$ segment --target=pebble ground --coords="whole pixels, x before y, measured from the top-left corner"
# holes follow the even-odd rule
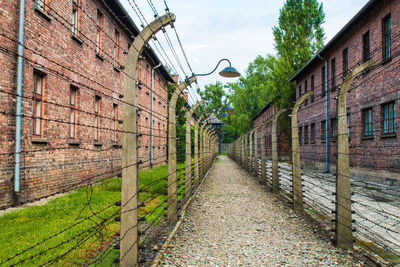
[[[330,243],[328,238],[323,238],[319,235],[315,225],[311,224],[302,216],[296,214],[273,195],[265,190],[257,181],[226,156],[219,156],[214,166],[195,199],[189,207],[182,226],[173,240],[162,262],[161,266],[354,266],[363,265],[346,252],[336,248]]]

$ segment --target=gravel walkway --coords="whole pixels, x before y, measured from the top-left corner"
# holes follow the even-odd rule
[[[319,237],[314,226],[301,216],[296,215],[279,200],[269,193],[233,161],[226,156],[219,156],[214,166],[195,199],[190,206],[183,224],[171,244],[162,263],[163,266],[338,266],[355,266],[360,265],[350,255],[333,247],[328,239]]]

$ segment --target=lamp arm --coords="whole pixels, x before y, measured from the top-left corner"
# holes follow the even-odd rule
[[[215,72],[222,61],[227,61],[229,63],[229,67],[231,67],[231,63],[228,59],[224,58],[225,59],[222,59],[218,62],[216,66],[211,72],[203,74],[194,74],[193,72],[192,76],[184,80],[189,80],[191,78],[195,76],[207,76]]]

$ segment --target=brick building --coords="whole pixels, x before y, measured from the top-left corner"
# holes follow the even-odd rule
[[[104,177],[109,177],[121,172],[122,117],[125,53],[139,31],[118,0],[27,0],[25,8],[25,24],[22,92],[21,185],[19,200],[23,203],[68,190]],[[0,7],[0,107],[0,207],[11,206],[13,202],[16,112],[17,48],[19,21],[19,0],[3,1]],[[153,95],[151,88],[151,70],[161,62],[151,49],[145,49],[139,65],[137,80],[138,85],[139,131],[144,135],[138,140],[141,147],[139,155],[143,161],[143,167],[149,162],[150,130],[150,121],[153,120],[154,136],[154,164],[160,163],[166,160],[167,101],[168,95],[167,83],[174,81],[162,65],[155,70]],[[154,108],[152,113],[151,108],[152,99]]]
[[[290,160],[291,156],[291,147],[290,140],[287,135],[283,131],[279,130],[279,124],[278,127],[278,155],[281,160]],[[255,128],[260,126],[266,121],[274,116],[276,111],[274,106],[269,103],[253,118],[253,127]],[[265,143],[265,149],[268,160],[272,157],[272,135],[271,137],[272,129],[272,123],[268,123],[264,129],[263,136]],[[258,151],[261,151],[261,132],[257,130],[258,146]],[[260,155],[260,152],[257,154]]]
[[[350,164],[352,172],[372,180],[393,184],[400,183],[400,150],[399,127],[400,123],[399,114],[399,93],[400,89],[399,78],[399,64],[400,2],[395,0],[370,0],[330,42],[301,69],[291,80],[296,82],[296,98],[311,90],[315,93],[313,97],[301,105],[298,115],[300,144],[302,162],[323,169],[327,167],[334,173],[337,155],[337,98],[340,86],[349,71],[355,69],[358,65],[371,59],[376,62],[376,66],[361,74],[351,85],[347,98],[347,116],[350,153]]]

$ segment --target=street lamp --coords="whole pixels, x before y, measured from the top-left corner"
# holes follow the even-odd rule
[[[189,79],[195,76],[207,76],[215,72],[218,67],[222,61],[227,61],[229,64],[229,66],[225,68],[221,71],[219,73],[220,76],[228,78],[233,78],[241,76],[241,75],[235,68],[231,66],[231,62],[227,59],[221,59],[217,64],[216,66],[211,72],[202,74],[192,74],[192,76],[188,78],[185,79],[185,81],[189,84],[190,84]]]

